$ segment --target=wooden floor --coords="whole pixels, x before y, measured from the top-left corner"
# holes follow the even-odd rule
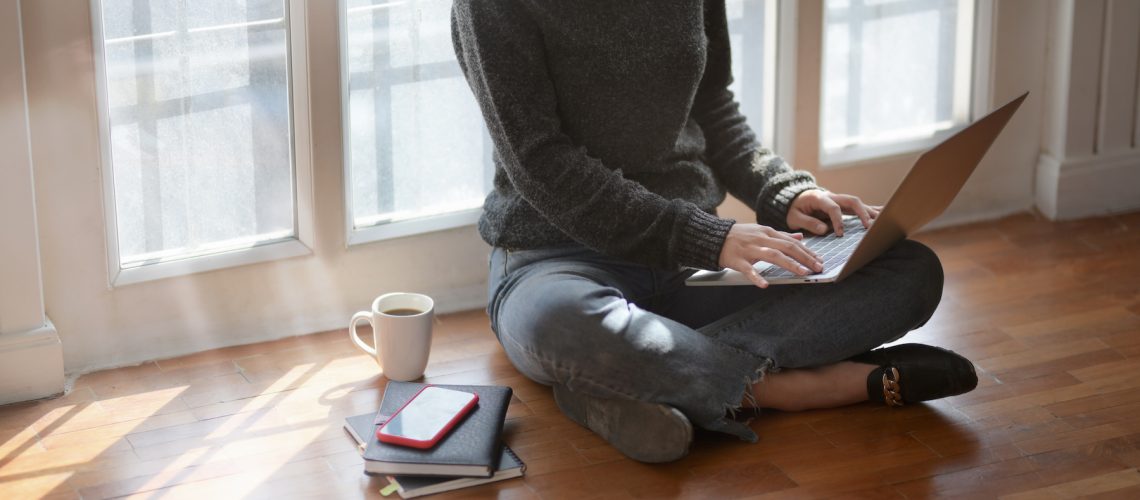
[[[890,409],[869,404],[798,414],[768,413],[752,422],[761,442],[750,444],[700,432],[690,456],[677,463],[653,466],[632,462],[558,413],[548,389],[523,379],[507,362],[480,311],[441,317],[426,381],[435,383],[504,384],[515,389],[504,436],[529,467],[526,477],[462,491],[464,496],[518,498],[582,498],[879,497],[1140,498],[1140,249],[1140,213],[1053,225],[1029,215],[920,235],[943,258],[947,276],[943,305],[929,324],[904,339],[949,347],[975,360],[981,381],[973,393],[929,404]],[[360,458],[340,428],[344,417],[376,410],[385,381],[373,361],[354,350],[343,330],[203,353],[82,376],[62,399],[0,408],[0,498],[100,498],[132,496],[151,498],[334,498],[377,497],[381,482],[362,475]]]

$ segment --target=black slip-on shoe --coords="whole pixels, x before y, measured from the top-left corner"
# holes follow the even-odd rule
[[[877,365],[868,377],[866,382],[869,400],[892,406],[902,406],[907,403],[933,400],[965,393],[974,389],[978,381],[974,366],[969,360],[951,351],[937,347],[920,344],[903,344],[875,350],[853,357],[848,361]]]
[[[563,413],[572,420],[596,433],[625,455],[640,462],[659,463],[678,460],[687,454],[693,437],[693,428],[687,417],[676,409],[666,405],[637,401],[599,398],[572,391],[560,385],[555,385],[553,389],[556,403]]]

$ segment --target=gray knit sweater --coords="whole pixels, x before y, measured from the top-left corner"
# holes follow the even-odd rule
[[[724,0],[454,0],[452,16],[453,43],[460,64],[480,106],[495,145],[494,189],[486,199],[478,231],[489,244],[510,249],[530,249],[578,242],[603,253],[663,269],[685,266],[715,270],[725,237],[734,222],[714,215],[727,190],[757,211],[759,223],[783,229],[789,204],[801,192],[816,186],[810,174],[794,171],[779,157],[760,146],[727,87],[732,80]]]

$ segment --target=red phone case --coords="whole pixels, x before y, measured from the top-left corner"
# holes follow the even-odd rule
[[[422,449],[432,448],[444,436],[466,415],[474,408],[478,401],[479,397],[477,393],[470,393],[473,397],[465,406],[455,413],[451,419],[430,440],[418,440],[402,436],[381,433],[380,431],[399,414],[416,400],[422,392],[433,386],[429,384],[420,390],[394,413],[390,418],[376,429],[376,438],[381,442]]]

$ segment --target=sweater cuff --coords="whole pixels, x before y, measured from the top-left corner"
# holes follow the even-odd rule
[[[798,171],[780,175],[781,179],[774,179],[770,186],[762,191],[757,204],[756,211],[759,224],[765,225],[781,231],[788,231],[787,216],[790,206],[797,196],[805,191],[813,189],[823,189],[816,185],[812,176],[806,172]]]
[[[720,270],[719,256],[728,233],[736,221],[731,219],[724,219],[708,213],[694,207],[689,213],[684,225],[677,250],[676,260],[679,265],[707,270]]]

